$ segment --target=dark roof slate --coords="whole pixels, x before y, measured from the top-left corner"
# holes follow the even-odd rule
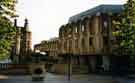
[[[94,15],[99,12],[102,13],[109,13],[107,12],[116,13],[121,13],[122,12],[124,8],[123,5],[101,5],[97,6],[84,12],[78,14],[69,18],[69,23],[76,22],[79,20],[86,18],[84,17],[89,17],[93,15]]]

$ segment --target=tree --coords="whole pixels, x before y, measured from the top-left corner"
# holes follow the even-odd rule
[[[15,5],[17,1],[15,0],[0,0],[0,61],[1,59],[5,59],[5,58],[9,57],[11,49],[11,47],[14,41],[13,38],[14,40],[15,33],[16,29],[15,31],[15,27],[14,27],[12,22],[11,19],[16,16],[15,11]]]
[[[117,49],[117,53],[120,55],[135,55],[135,0],[128,0],[126,4],[124,6],[124,10],[120,16],[118,17],[120,18],[119,21],[117,21],[114,23],[116,26],[118,30],[112,34],[115,35],[117,39],[118,48]]]

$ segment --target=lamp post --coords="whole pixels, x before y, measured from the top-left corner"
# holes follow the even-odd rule
[[[70,66],[71,62],[70,64],[71,60],[71,57],[69,52],[68,59],[68,78],[69,82],[71,78],[70,79],[71,73],[71,64]]]
[[[70,82],[71,78],[71,58],[70,47],[70,43],[69,41],[68,44],[68,54],[67,52],[68,59],[68,79]],[[70,41],[70,39],[71,35],[68,35],[68,40]]]

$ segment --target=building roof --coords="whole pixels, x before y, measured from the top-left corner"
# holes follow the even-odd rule
[[[109,13],[107,12],[114,13],[121,13],[122,12],[124,8],[123,5],[100,5],[98,6],[97,6],[93,8],[78,14],[69,18],[69,23],[76,22],[79,20],[86,18],[84,17],[89,17],[98,13]]]
[[[58,39],[58,37],[54,37],[49,39],[51,40],[49,41],[57,41]]]
[[[40,44],[36,44],[35,43],[34,48],[39,47],[42,45]]]

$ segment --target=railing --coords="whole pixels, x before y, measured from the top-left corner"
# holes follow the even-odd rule
[[[0,63],[0,69],[8,69],[10,64],[8,63]]]

